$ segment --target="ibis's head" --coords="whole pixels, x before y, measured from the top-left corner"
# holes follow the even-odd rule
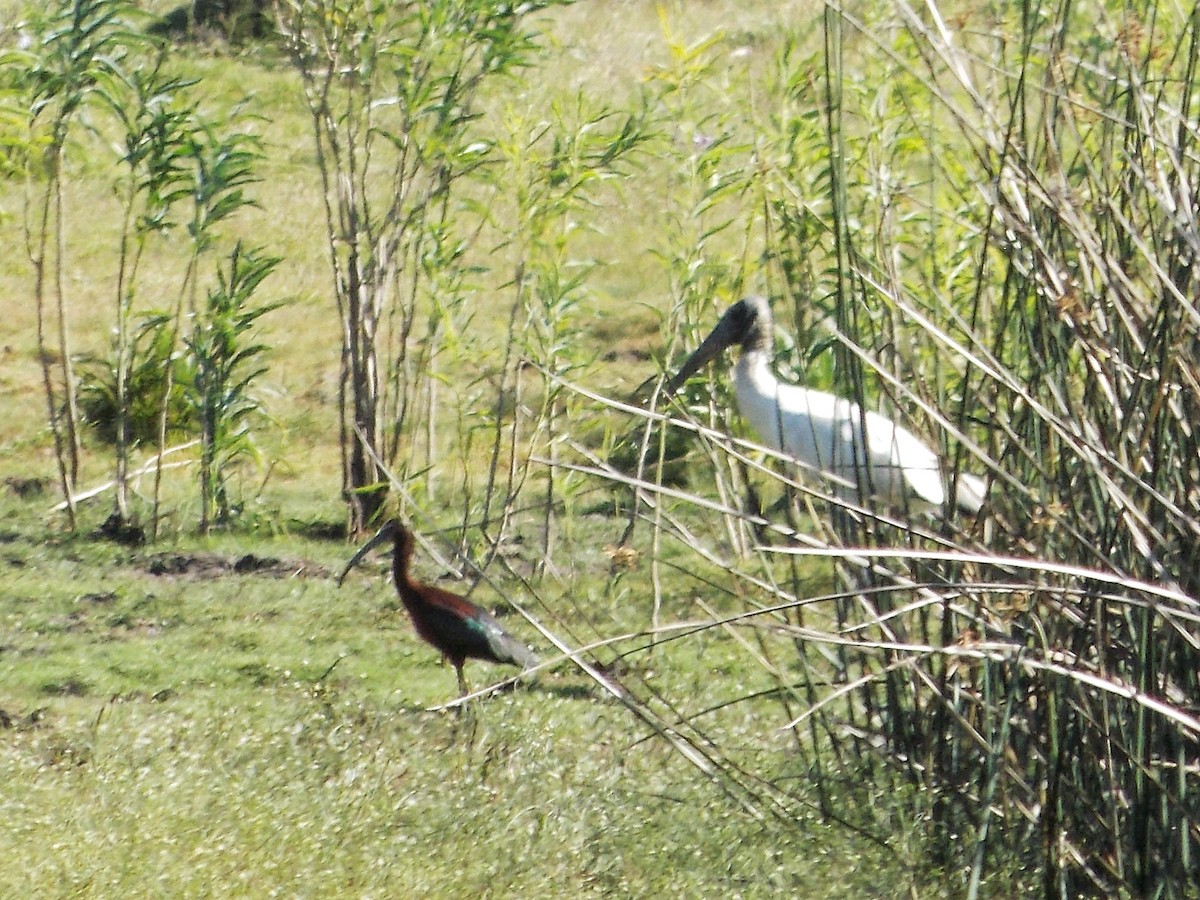
[[[730,346],[740,344],[744,351],[769,349],[771,339],[771,317],[769,304],[766,298],[761,296],[749,296],[733,304],[725,313],[711,332],[691,356],[687,359],[666,388],[668,394],[674,393],[688,378]]]
[[[410,534],[404,525],[397,519],[391,519],[380,528],[378,532],[357,551],[344,568],[338,578],[337,582],[339,587],[350,570],[354,568],[369,552],[385,542],[391,541],[397,545],[406,545],[411,539]]]

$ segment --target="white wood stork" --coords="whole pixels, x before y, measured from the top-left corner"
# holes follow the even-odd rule
[[[877,413],[863,410],[855,402],[829,393],[781,382],[771,370],[772,324],[769,302],[762,296],[749,296],[732,305],[667,386],[668,395],[675,392],[690,376],[729,347],[740,342],[742,349],[735,373],[735,387],[739,411],[767,446],[788,454],[808,466],[839,479],[837,492],[851,500],[874,495],[898,508],[944,509],[947,501],[946,481],[937,456],[909,431]],[[972,515],[981,509],[987,488],[979,477],[963,473],[958,477],[953,495],[956,507]]]

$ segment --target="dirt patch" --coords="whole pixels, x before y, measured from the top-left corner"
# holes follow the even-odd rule
[[[100,604],[107,604],[112,603],[118,599],[117,593],[113,591],[108,591],[104,592],[99,592],[89,593],[81,595],[77,598],[77,602]]]
[[[65,697],[84,697],[90,693],[92,687],[82,678],[69,677],[62,680],[56,680],[48,682],[42,685],[40,690],[43,695]]]
[[[40,707],[26,714],[19,714],[0,708],[0,730],[30,730],[44,723],[48,712],[48,707]]]
[[[324,540],[344,543],[349,536],[347,530],[347,524],[344,520],[336,521],[290,519],[288,525],[289,532],[314,540]]]
[[[95,533],[96,537],[107,539],[124,546],[135,547],[143,545],[146,541],[145,530],[137,524],[124,521],[119,514],[113,512]]]
[[[150,575],[162,577],[188,577],[198,579],[214,579],[231,575],[261,575],[274,578],[326,578],[331,575],[328,569],[310,561],[278,559],[247,554],[240,556],[229,556],[212,553],[163,553],[147,558],[146,568]]]
[[[22,499],[29,499],[42,496],[50,485],[49,479],[41,477],[23,477],[11,476],[4,479],[4,484],[8,491],[15,496]]]

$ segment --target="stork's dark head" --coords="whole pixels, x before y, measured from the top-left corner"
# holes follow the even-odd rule
[[[696,350],[685,362],[667,386],[666,392],[671,395],[693,374],[729,347],[739,343],[744,351],[769,349],[771,342],[771,316],[769,303],[764,296],[751,295],[733,304],[725,313],[711,332]]]
[[[383,525],[375,535],[357,551],[344,568],[338,578],[339,587],[348,573],[353,568],[372,550],[385,542],[392,541],[396,548],[405,554],[411,549],[412,535],[399,519],[391,519]]]

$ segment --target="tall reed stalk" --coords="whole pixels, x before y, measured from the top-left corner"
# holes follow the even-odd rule
[[[825,13],[820,95],[795,67],[814,61],[784,58],[778,83],[787,111],[766,143],[772,184],[762,218],[771,291],[804,307],[816,331],[791,335],[800,354],[782,350],[781,368],[899,418],[940,449],[948,468],[987,473],[992,485],[984,518],[922,522],[901,511],[827,512],[848,548],[828,548],[793,530],[790,539],[815,548],[783,551],[838,561],[852,575],[825,615],[775,623],[795,632],[805,665],[829,666],[825,685],[804,681],[806,710],[791,723],[821,721],[812,738],[851,748],[861,762],[882,761],[897,785],[914,785],[939,834],[942,864],[963,867],[972,896],[999,867],[1025,865],[1046,897],[1116,892],[1182,897],[1195,890],[1200,831],[1195,774],[1200,763],[1196,553],[1200,527],[1197,340],[1195,96],[1198,37],[1196,17],[1128,11],[1086,29],[1073,7],[1054,18],[1023,8],[952,20],[934,5],[897,5],[899,29],[829,8]],[[816,104],[825,119],[820,178],[813,179],[812,118],[801,111]],[[813,601],[783,589],[778,610],[808,610]],[[876,61],[879,81],[858,74],[866,56]],[[722,495],[726,515],[745,516]]]
[[[686,492],[588,454],[558,466],[635,490],[656,530],[654,546],[687,548],[701,595],[724,586],[733,608],[705,603],[706,629],[751,629],[762,647],[754,657],[772,679],[808,768],[738,782],[759,809],[785,810],[808,795],[790,778],[815,778],[820,798],[836,796],[846,773],[865,770],[930,821],[933,860],[964,875],[963,888],[976,897],[997,881],[1054,898],[1114,893],[1190,897],[1198,887],[1200,732],[1200,590],[1194,564],[1200,530],[1197,339],[1196,76],[1200,19],[1166,10],[1103,12],[1018,6],[951,17],[935,5],[897,4],[883,18],[831,8],[823,15],[821,48],[809,55],[791,44],[778,60],[770,111],[721,121],[722,137],[753,128],[755,164],[703,150],[706,190],[728,179],[742,197],[762,197],[723,220],[721,203],[696,204],[690,221],[705,260],[740,260],[698,303],[677,303],[670,333],[697,334],[742,285],[772,294],[785,331],[775,345],[781,375],[852,397],[901,421],[938,449],[948,471],[969,470],[991,481],[983,515],[926,517],[904,509],[843,509],[816,477],[760,461],[762,451],[722,436],[737,427],[724,373],[686,399],[706,454],[690,461],[705,472],[705,486]],[[638,405],[608,402],[645,429],[684,427]],[[734,780],[748,771],[733,748],[717,746],[711,764]],[[770,661],[786,636],[799,658],[786,673]],[[839,587],[813,588],[834,563],[847,575]],[[650,705],[675,702],[643,686],[633,693]],[[681,293],[706,270],[688,266]],[[711,710],[679,718],[694,728]],[[824,814],[850,818],[821,799]]]

